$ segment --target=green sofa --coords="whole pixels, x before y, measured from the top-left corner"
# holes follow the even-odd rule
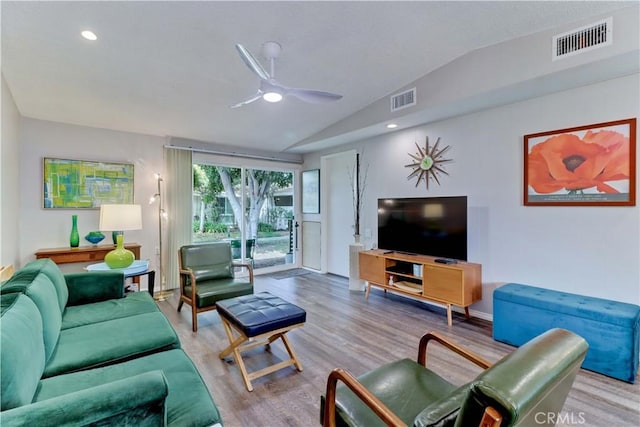
[[[64,275],[51,260],[42,259],[29,263],[0,286],[0,352],[1,402],[0,425],[5,426],[36,425],[40,426],[87,425],[149,426],[153,425],[188,426],[222,425],[219,412],[197,369],[181,348],[177,334],[147,292],[124,293],[124,276],[118,272],[89,272]]]

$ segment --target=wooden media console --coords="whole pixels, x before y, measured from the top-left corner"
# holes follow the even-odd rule
[[[452,325],[452,305],[464,308],[466,316],[469,317],[468,306],[482,299],[481,264],[459,261],[449,264],[436,262],[437,257],[407,254],[397,252],[377,250],[359,252],[359,275],[361,279],[366,281],[367,285],[365,297],[368,298],[372,286],[419,299],[435,302],[446,306],[448,326]]]

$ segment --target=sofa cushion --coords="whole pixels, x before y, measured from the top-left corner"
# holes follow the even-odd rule
[[[65,278],[58,266],[50,259],[46,258],[42,258],[28,263],[27,265],[20,269],[20,273],[42,273],[50,279],[55,289],[60,310],[61,313],[67,304],[69,296]]]
[[[42,319],[36,306],[31,299],[20,293],[13,293],[0,296],[1,305],[0,328],[0,378],[1,386],[0,390],[1,410],[5,410],[31,403],[44,368],[45,360]]]
[[[86,426],[151,427],[166,426],[166,417],[165,402],[168,392],[166,380],[161,370],[157,370],[118,380],[106,382],[83,390],[64,394],[2,412],[2,427],[47,426],[52,427],[65,426],[69,427]]]
[[[34,270],[18,271],[10,280],[3,284],[2,291],[3,294],[14,292],[18,292],[26,294],[36,305],[42,318],[44,344],[46,361],[50,358],[56,346],[60,331],[62,322],[62,316],[58,301],[57,293],[50,279],[42,273],[36,273]]]
[[[67,307],[86,304],[114,299],[124,298],[125,278],[123,272],[116,270],[110,271],[94,271],[66,274],[65,277],[69,293]]]
[[[13,274],[11,278],[1,283],[0,290],[0,294],[19,293],[24,293],[28,284],[39,274],[37,271],[25,271],[19,270]]]
[[[181,347],[177,335],[165,316],[160,312],[154,312],[66,329],[61,331],[58,345],[45,367],[44,378],[65,373],[88,369],[115,363],[135,357],[169,349]]]
[[[34,401],[40,401],[64,394],[79,391],[111,381],[115,381],[143,373],[158,370],[162,370],[166,378],[169,391],[166,401],[167,417],[167,425],[184,426],[206,426],[221,423],[220,415],[198,371],[191,361],[181,349],[176,349],[150,355],[109,366],[45,379],[40,382]]]
[[[128,294],[123,298],[104,301],[88,304],[67,307],[62,318],[62,329],[66,329],[106,321],[133,316],[139,314],[158,312],[159,308],[148,292],[133,292]]]

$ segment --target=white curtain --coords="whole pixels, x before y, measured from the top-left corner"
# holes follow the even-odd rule
[[[165,268],[165,274],[166,282],[162,289],[173,289],[179,287],[178,264],[178,249],[182,246],[191,243],[192,214],[192,150],[176,149],[165,146],[164,151],[165,171],[166,177],[164,177],[165,187],[165,208],[168,214],[166,226],[166,243],[163,249],[163,264]]]

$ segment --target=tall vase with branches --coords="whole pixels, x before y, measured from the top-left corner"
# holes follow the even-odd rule
[[[356,157],[353,171],[349,173],[349,176],[351,185],[353,201],[354,229],[354,238],[356,243],[360,243],[360,222],[363,199],[364,193],[366,188],[366,184],[368,172],[368,163],[363,173],[361,173],[360,153],[356,153]]]
[[[364,283],[359,277],[359,252],[363,250],[363,246],[360,241],[360,226],[361,214],[368,171],[368,164],[363,173],[361,171],[360,153],[356,153],[355,162],[353,169],[348,171],[352,190],[354,230],[354,243],[349,245],[349,289],[355,291],[364,291]]]

